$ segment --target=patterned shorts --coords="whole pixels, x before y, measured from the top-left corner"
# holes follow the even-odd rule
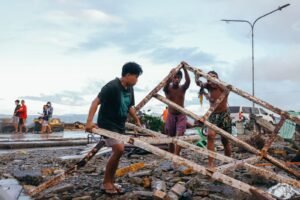
[[[214,124],[220,128],[231,134],[232,130],[232,121],[230,116],[230,112],[228,111],[224,112],[218,113],[212,113],[209,118],[208,121]]]

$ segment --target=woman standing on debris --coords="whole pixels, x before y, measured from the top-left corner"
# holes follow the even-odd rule
[[[124,65],[122,69],[122,77],[114,79],[108,83],[103,87],[98,95],[93,101],[90,108],[88,115],[86,126],[86,131],[92,132],[92,128],[96,128],[93,122],[93,118],[96,111],[99,105],[101,104],[98,115],[97,123],[99,127],[115,132],[122,134],[125,132],[125,124],[128,114],[130,114],[136,122],[137,126],[141,126],[140,122],[133,107],[134,103],[134,95],[133,86],[137,83],[138,77],[142,74],[142,70],[139,64],[133,62],[129,62]],[[115,175],[118,165],[120,158],[124,152],[124,143],[111,138],[106,138],[106,146],[112,147],[112,154],[107,163],[105,173],[104,179],[102,183],[101,189],[108,194],[121,194],[125,192],[122,188],[114,183]]]
[[[229,133],[231,133],[232,129],[232,127],[230,115],[227,104],[228,100],[228,95],[227,95],[210,116],[208,120],[220,128],[228,132]],[[210,103],[210,107],[214,106],[217,99],[221,96],[224,91],[222,88],[208,80],[207,83],[203,83],[197,79],[196,84],[201,88],[200,90],[206,89],[208,90],[208,94],[204,94],[209,102]],[[207,148],[212,151],[214,151],[214,145],[216,134],[214,130],[209,128],[208,131],[208,143]],[[227,156],[231,156],[231,146],[227,138],[221,137],[221,140],[224,147],[226,157]],[[208,159],[208,166],[210,167],[214,167],[214,158],[210,157]],[[211,77],[218,78],[218,74],[214,71],[207,72]]]

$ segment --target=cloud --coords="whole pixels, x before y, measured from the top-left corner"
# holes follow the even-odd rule
[[[272,55],[261,58],[256,60],[254,68],[255,72],[255,80],[264,81],[291,81],[299,84],[300,78],[299,79],[300,70],[300,66],[298,54],[300,47],[280,55]],[[231,74],[232,79],[246,81],[250,81],[252,76],[252,68],[251,63],[249,59],[243,59],[236,63],[233,70]]]
[[[122,23],[122,20],[116,16],[110,15],[100,10],[94,9],[80,9],[82,10],[70,11],[67,10],[63,11],[61,10],[51,11],[46,14],[46,19],[50,22],[57,24],[63,24],[61,25],[72,24],[83,24],[81,25],[90,24],[118,24]]]
[[[86,105],[90,102],[87,102],[84,98],[80,96],[80,93],[69,91],[64,91],[61,93],[59,93],[51,95],[46,95],[42,94],[39,96],[23,96],[19,98],[39,101],[46,102],[50,101],[53,103],[64,105],[78,106],[85,105]]]
[[[215,56],[211,54],[206,53],[199,50],[200,49],[196,47],[186,48],[176,48],[163,47],[155,49],[148,53],[146,53],[146,56],[148,56],[156,63],[168,63],[173,62],[178,63],[183,60],[187,61],[188,63],[200,65],[205,64],[210,64],[218,62]]]

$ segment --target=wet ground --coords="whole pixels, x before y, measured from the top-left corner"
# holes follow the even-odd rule
[[[112,196],[104,194],[100,189],[105,170],[105,166],[110,155],[108,152],[94,158],[83,168],[67,178],[60,184],[34,197],[33,199],[70,200],[75,200],[94,199],[98,200],[107,199],[154,199],[148,195],[152,193],[151,184],[159,180],[163,181],[166,185],[166,190],[170,191],[173,186],[179,182],[183,182],[186,189],[180,199],[216,199],[220,200],[225,199],[252,199],[251,196],[229,186],[215,181],[201,175],[185,173],[185,168],[181,167],[174,169],[171,162],[162,159],[152,154],[140,155],[133,155],[128,158],[125,154],[121,159],[119,166],[121,168],[135,163],[142,162],[148,166],[141,170],[150,170],[150,174],[143,176],[130,176],[127,174],[115,180],[127,190],[126,194],[118,196]],[[86,146],[77,146],[73,147],[38,148],[30,149],[26,149],[4,150],[0,151],[0,180],[8,180],[13,181],[15,178],[25,189],[29,185],[39,185],[72,166],[79,160],[70,160],[62,159],[63,156],[80,155],[82,151],[86,150]],[[41,141],[48,140],[69,140],[86,139],[87,134],[83,132],[67,132],[48,135],[27,134],[22,136],[0,134],[0,141],[4,142],[17,140],[25,143],[29,140]],[[228,175],[265,190],[275,184],[275,182],[255,176],[243,169],[238,169]],[[182,152],[182,156],[206,167],[207,162],[207,158],[185,149]],[[239,147],[233,147],[233,157],[237,159],[249,158],[250,154],[240,151]],[[22,188],[23,193],[19,194],[18,199],[23,200],[30,199],[24,193]],[[222,147],[219,140],[217,142],[216,147]],[[270,167],[267,169],[278,171],[276,168]],[[222,148],[218,148],[222,154]]]

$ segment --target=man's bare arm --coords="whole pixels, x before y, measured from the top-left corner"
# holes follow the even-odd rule
[[[134,106],[130,107],[129,111],[129,115],[135,120],[136,124],[137,125],[141,127],[141,124],[139,118],[137,117],[135,108],[133,107]]]
[[[189,88],[190,84],[190,77],[188,72],[185,67],[183,67],[185,78],[185,82],[183,86],[183,89],[186,90]]]
[[[85,128],[87,132],[91,132],[93,130],[91,129],[95,127],[95,125],[93,124],[93,120],[96,110],[97,112],[98,105],[100,105],[100,100],[97,96],[93,101],[90,107],[88,115],[86,124],[86,128]]]

